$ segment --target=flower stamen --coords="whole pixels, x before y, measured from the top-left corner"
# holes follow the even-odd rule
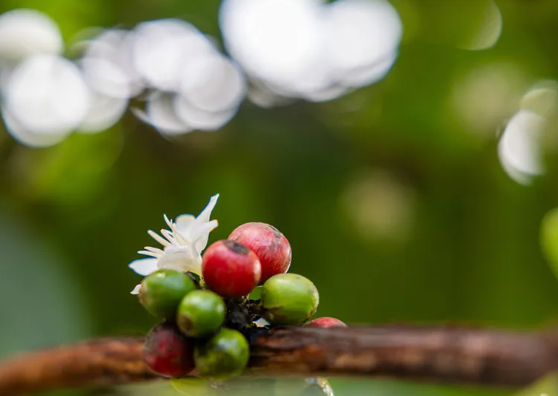
[[[148,233],[150,236],[162,245],[166,247],[172,245],[172,243],[168,241],[153,231],[149,229]]]
[[[137,253],[140,254],[148,256],[155,258],[159,258],[162,254],[163,253],[158,253],[152,252],[145,250],[141,250]]]

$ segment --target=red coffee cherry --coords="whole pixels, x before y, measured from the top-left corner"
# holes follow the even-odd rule
[[[330,328],[334,328],[349,327],[346,324],[338,319],[331,317],[321,317],[312,320],[304,325],[306,327],[311,327]]]
[[[290,244],[283,234],[274,227],[268,224],[256,222],[250,222],[242,225],[236,228],[230,235],[228,239],[238,242],[246,246],[256,254],[261,264],[261,277],[260,284],[262,284],[268,279],[275,275],[287,272],[291,263],[292,255]]]
[[[213,243],[205,252],[202,261],[202,275],[208,288],[223,297],[228,298],[233,298],[247,295],[258,285],[261,275],[261,265],[256,254],[243,245],[234,241],[228,240],[224,240]]]
[[[152,371],[161,376],[174,378],[185,376],[193,370],[195,366],[193,355],[194,349],[194,345],[191,340],[182,335],[174,324],[170,322],[163,322],[152,328],[146,337],[143,347],[143,359],[146,364]]]

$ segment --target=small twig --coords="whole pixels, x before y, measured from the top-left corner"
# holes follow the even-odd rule
[[[387,376],[405,379],[419,379],[440,382],[464,383],[491,386],[521,387],[529,384],[558,367],[558,338],[553,335],[538,333],[518,333],[492,330],[449,327],[376,326],[333,329],[297,328],[274,330],[259,330],[249,335],[251,344],[250,374],[272,377],[284,375],[307,377],[324,376]],[[60,388],[113,385],[155,379],[141,360],[142,338],[124,338],[120,339],[101,339],[80,344],[34,352],[7,360],[0,364],[0,395],[5,396]]]

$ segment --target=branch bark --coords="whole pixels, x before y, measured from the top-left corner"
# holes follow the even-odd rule
[[[251,346],[251,358],[247,374],[262,376],[379,376],[492,386],[523,387],[558,368],[558,335],[542,333],[524,333],[454,327],[421,327],[388,325],[381,326],[332,329],[296,328],[258,331],[248,335]],[[61,388],[93,386],[107,386],[156,379],[143,363],[141,357],[142,339],[131,337],[95,340],[71,346],[66,346],[34,352],[9,359],[0,364],[0,396],[16,395]]]

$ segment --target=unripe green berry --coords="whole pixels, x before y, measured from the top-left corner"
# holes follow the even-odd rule
[[[178,325],[180,329],[185,335],[193,337],[201,337],[210,335],[216,331],[223,323],[225,319],[226,308],[222,298],[212,291],[206,290],[195,290],[184,297],[179,306],[176,319]]]
[[[167,269],[163,269],[155,272],[146,277],[142,282],[139,294],[139,300],[146,310],[155,316],[170,319],[175,317],[177,308],[185,295],[196,289],[195,283],[184,273],[179,271]]]
[[[271,324],[278,325],[301,325],[316,312],[319,302],[319,296],[318,291],[314,284],[308,279],[300,275],[294,274],[280,274],[274,276],[267,280],[263,286],[261,294],[262,306],[264,309],[264,316]]]
[[[203,375],[215,380],[223,380],[241,374],[248,362],[249,358],[249,346],[245,337],[239,331],[223,328],[206,342],[196,345],[194,352],[194,359],[197,370]]]

